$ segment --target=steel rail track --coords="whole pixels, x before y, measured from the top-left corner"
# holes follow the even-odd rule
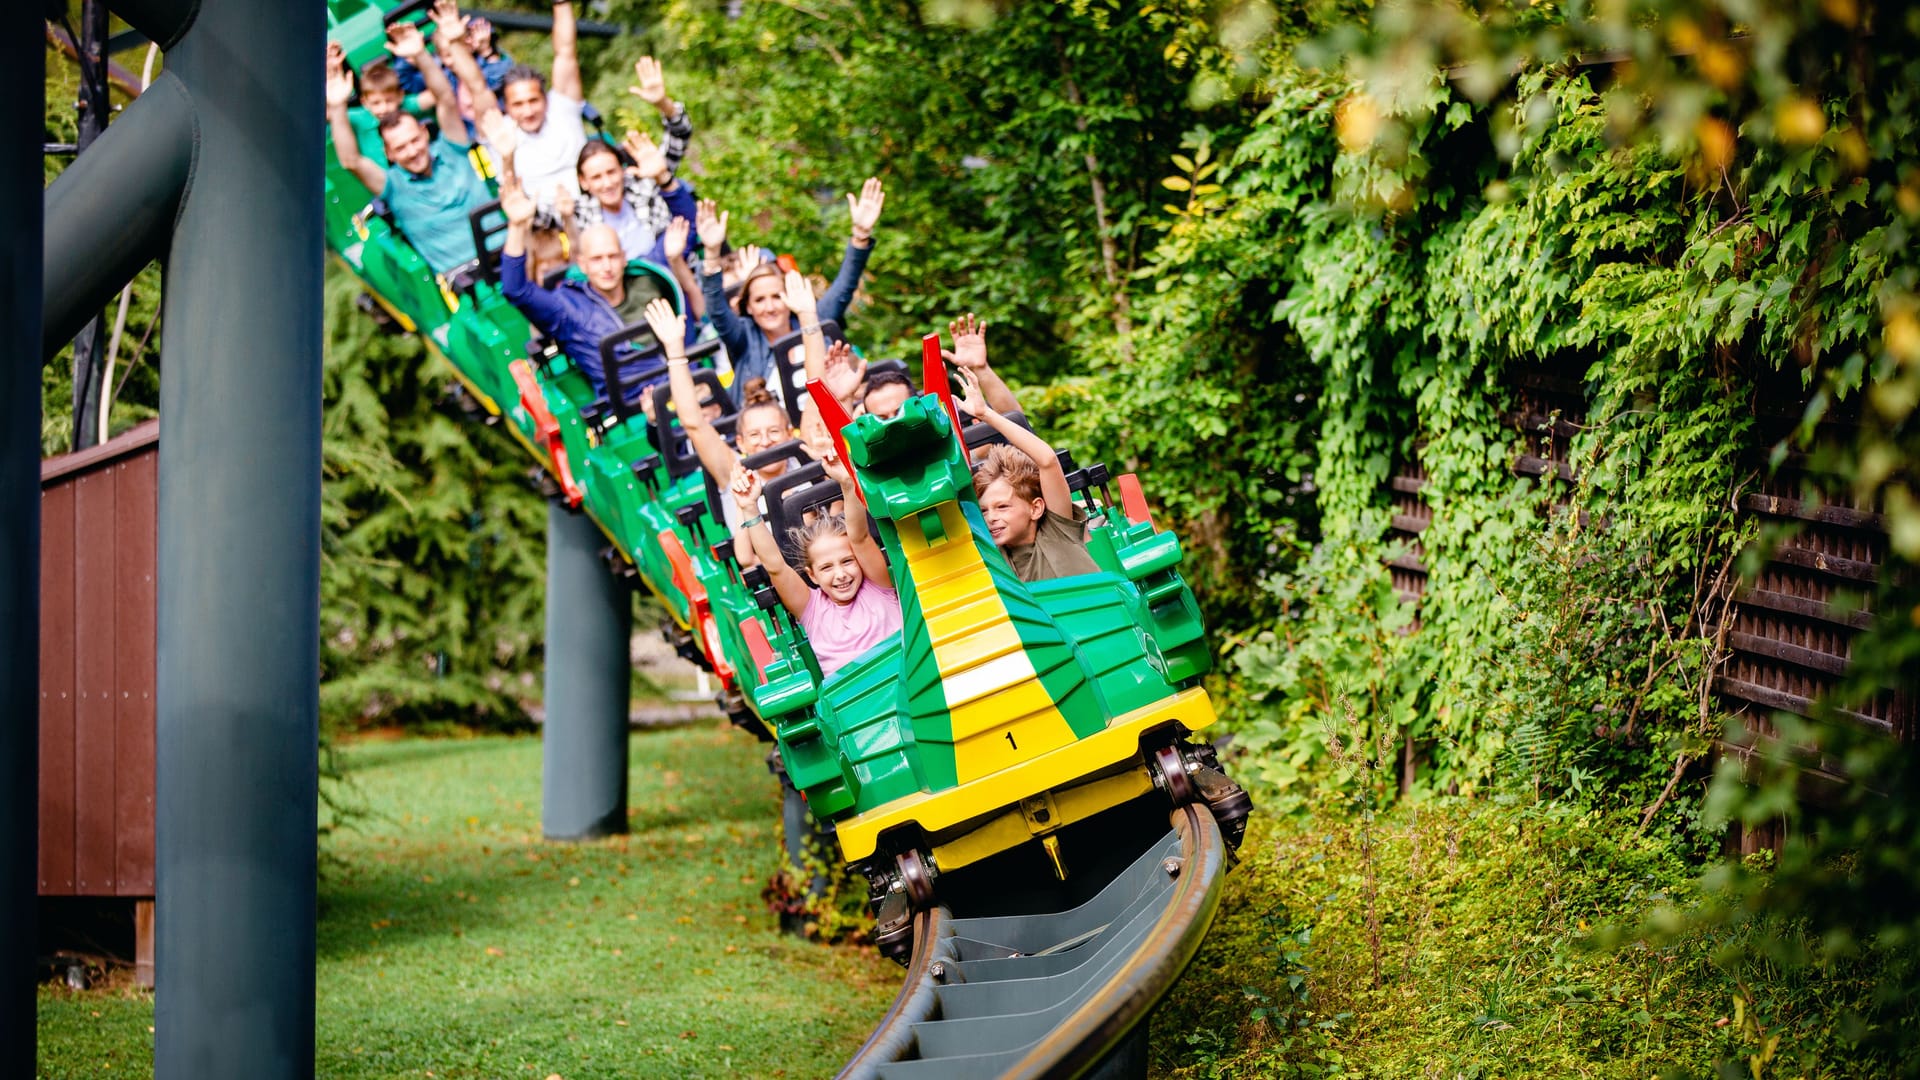
[[[915,915],[912,954],[903,988],[872,1034],[839,1075],[841,1080],[970,1080],[983,1077],[1040,1078],[1085,1076],[1118,1054],[1191,961],[1218,908],[1229,851],[1212,813],[1203,802],[1172,810],[1171,828],[1088,902],[1065,912],[983,918],[956,918],[944,905]]]

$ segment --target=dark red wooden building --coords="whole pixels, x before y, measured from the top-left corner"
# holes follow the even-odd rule
[[[45,897],[125,898],[134,902],[138,980],[152,985],[152,902],[155,872],[155,594],[158,422],[150,421],[93,449],[46,460],[42,470],[42,612],[40,678],[38,892]]]

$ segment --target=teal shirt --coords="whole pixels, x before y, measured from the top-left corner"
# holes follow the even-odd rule
[[[379,119],[364,107],[354,106],[348,109],[348,118],[355,134],[358,147],[362,157],[372,160],[384,169],[389,166],[382,137],[378,129]]]
[[[431,143],[432,167],[426,176],[417,176],[398,166],[388,166],[386,186],[381,196],[391,210],[400,229],[435,271],[442,274],[476,257],[469,219],[470,213],[491,200],[491,194],[470,165],[464,149],[438,137]]]

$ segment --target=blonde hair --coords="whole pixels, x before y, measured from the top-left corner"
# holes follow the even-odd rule
[[[782,272],[776,262],[767,261],[756,264],[740,280],[740,290],[735,305],[739,316],[748,317],[748,305],[752,282],[762,277],[772,276],[778,280],[782,277]],[[780,295],[784,301],[784,287]]]
[[[812,546],[820,541],[832,537],[849,537],[845,514],[823,514],[810,522],[787,530],[788,547],[799,553],[801,566],[808,568],[811,564],[810,554]]]
[[[977,494],[982,494],[996,481],[1005,480],[1017,498],[1028,501],[1042,498],[1038,467],[1027,454],[1012,446],[996,444],[987,447],[983,460],[974,468],[973,477]]]
[[[786,422],[787,418],[785,408],[770,392],[764,379],[756,377],[746,380],[741,387],[741,402],[737,417],[737,431],[744,431],[748,414],[758,411],[771,409],[778,413],[784,434],[780,441],[791,437],[791,428]]]

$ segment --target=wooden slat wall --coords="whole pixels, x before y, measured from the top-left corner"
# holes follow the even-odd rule
[[[72,895],[75,890],[75,715],[76,693],[74,682],[74,565],[69,555],[74,539],[74,489],[68,484],[44,490],[42,504],[42,595],[40,667],[41,706],[39,748],[39,891],[46,895]]]
[[[75,893],[82,895],[113,895],[116,841],[114,834],[114,722],[115,532],[115,468],[108,466],[75,478],[74,545],[68,555],[74,565],[76,641],[73,646],[76,694],[74,737],[75,779]]]
[[[1752,712],[1763,729],[1767,712],[1775,709],[1809,716],[1813,701],[1833,688],[1847,668],[1852,640],[1873,618],[1865,606],[1887,558],[1886,524],[1875,507],[1807,503],[1805,462],[1795,455],[1779,471],[1765,468],[1764,454],[1800,417],[1797,388],[1778,394],[1779,411],[1759,418],[1751,464],[1761,482],[1741,498],[1741,510],[1767,527],[1791,527],[1756,580],[1737,595],[1735,621],[1728,636],[1729,655],[1715,679],[1715,688],[1732,709]],[[1505,418],[1520,434],[1522,445],[1511,471],[1544,484],[1571,479],[1570,442],[1587,409],[1573,366],[1520,368],[1511,374],[1514,408]],[[1391,507],[1389,570],[1396,590],[1407,603],[1424,603],[1427,580],[1421,536],[1434,517],[1423,496],[1427,476],[1417,460],[1397,462],[1384,493]],[[1906,688],[1889,688],[1851,714],[1859,723],[1903,739],[1911,737],[1920,718],[1920,701]]]
[[[151,896],[153,889],[154,813],[155,541],[158,432],[148,425],[97,449],[43,463],[40,793],[40,891],[42,895]]]
[[[118,895],[151,895],[154,888],[154,805],[156,630],[157,453],[148,452],[119,463],[121,500],[116,518],[116,574],[121,602],[116,618],[115,791],[116,882]],[[136,492],[142,497],[123,497]]]

